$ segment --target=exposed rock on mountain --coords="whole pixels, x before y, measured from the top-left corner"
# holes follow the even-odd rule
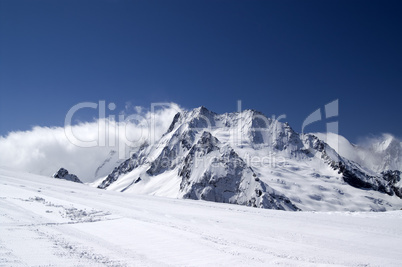
[[[55,178],[62,179],[74,182],[81,183],[82,183],[79,178],[75,175],[73,174],[69,174],[69,173],[66,169],[62,168],[61,168],[51,177]]]

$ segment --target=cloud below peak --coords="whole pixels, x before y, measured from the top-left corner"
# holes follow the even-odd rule
[[[83,182],[90,182],[99,177],[95,177],[95,172],[98,168],[110,155],[111,151],[117,151],[115,160],[128,158],[130,150],[146,142],[158,139],[168,128],[175,114],[183,109],[176,104],[170,103],[152,112],[144,107],[136,107],[133,113],[126,115],[124,121],[116,121],[112,119],[98,119],[92,122],[82,122],[72,126],[60,127],[43,127],[35,126],[31,130],[10,132],[7,136],[0,136],[0,166],[7,168],[43,175],[50,176],[62,166],[70,172],[76,174]],[[155,125],[155,131],[151,131],[151,123]]]

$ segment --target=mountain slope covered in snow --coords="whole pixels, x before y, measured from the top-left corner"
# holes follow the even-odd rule
[[[97,184],[98,188],[110,190],[164,196],[176,198],[188,198],[274,209],[291,210],[347,210],[382,211],[392,209],[402,208],[402,184],[399,170],[389,170],[379,173],[341,155],[327,143],[312,134],[298,134],[288,124],[271,119],[260,113],[252,110],[234,113],[216,114],[203,107],[189,111],[177,113],[167,131],[158,142],[149,146],[146,142],[130,157]]]
[[[384,172],[390,170],[397,170],[402,171],[402,142],[390,134],[384,134],[377,138],[371,138],[369,142],[363,142],[363,145],[356,145],[349,142],[345,137],[332,133],[313,133],[319,138],[327,143],[336,150],[337,153],[344,157],[357,163],[366,168],[378,173]]]

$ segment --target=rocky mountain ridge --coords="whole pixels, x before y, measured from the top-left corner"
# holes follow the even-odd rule
[[[98,184],[98,188],[112,190],[127,191],[173,197],[196,199],[266,208],[288,210],[313,210],[342,209],[342,205],[353,197],[354,192],[363,195],[358,199],[366,204],[363,210],[386,210],[394,206],[391,202],[401,205],[402,187],[399,170],[388,170],[381,173],[376,173],[340,155],[325,142],[312,134],[298,134],[289,125],[267,117],[261,113],[251,110],[233,113],[219,114],[209,111],[204,106],[187,112],[177,113],[167,131],[158,142],[152,145],[144,144],[128,159],[115,169]],[[345,195],[344,190],[352,192]],[[384,194],[398,199],[385,197]],[[310,193],[307,188],[313,188]]]

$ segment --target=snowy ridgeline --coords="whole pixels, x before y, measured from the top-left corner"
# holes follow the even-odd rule
[[[340,139],[339,146],[335,146],[336,135],[298,134],[287,124],[268,118],[259,112],[248,110],[238,113],[216,114],[202,107],[186,112],[178,113],[174,118],[169,128],[159,141],[151,145],[144,143],[133,153],[131,157],[112,170],[109,175],[98,180],[93,185],[101,189],[178,198],[197,199],[272,209],[295,211],[301,210],[332,211],[374,211],[399,210],[402,206],[402,190],[401,173],[402,151],[400,142],[387,139],[374,150],[365,150],[352,145],[345,139]],[[377,155],[378,161],[364,155]]]
[[[374,212],[287,212],[208,202],[167,198],[101,190],[78,183],[36,175],[0,170],[0,265],[5,266],[210,266],[327,266],[400,266],[402,259],[400,244],[402,237],[402,211]]]

